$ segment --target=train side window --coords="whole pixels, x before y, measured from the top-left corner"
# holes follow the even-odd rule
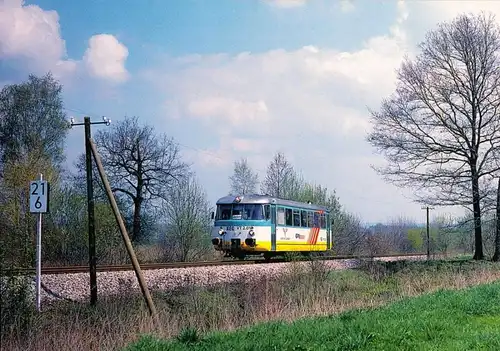
[[[278,207],[277,212],[277,224],[280,225],[285,225],[285,209],[282,207]]]
[[[286,208],[285,211],[285,221],[287,226],[292,226],[293,220],[292,213],[292,209]]]
[[[307,222],[307,211],[303,211],[305,210],[301,211],[301,226],[304,227],[308,227]]]
[[[307,213],[308,219],[308,227],[313,227],[314,225],[314,218],[313,213],[312,211],[308,211]]]
[[[264,205],[264,207],[265,219],[268,220],[271,218],[270,213],[270,205]]]
[[[320,214],[318,212],[314,212],[313,215],[313,226],[317,228],[318,227],[320,227],[320,223],[319,218]]]
[[[322,229],[325,229],[326,227],[325,213],[322,213],[320,216],[320,224]]]
[[[293,210],[293,225],[297,227],[300,227],[301,225],[300,215],[300,211],[298,210]]]

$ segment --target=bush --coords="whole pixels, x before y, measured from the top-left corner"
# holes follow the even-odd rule
[[[23,333],[29,330],[35,317],[35,307],[34,303],[35,297],[35,287],[30,277],[21,276],[0,277],[0,307],[1,311],[0,318],[0,333],[3,336],[15,330]]]

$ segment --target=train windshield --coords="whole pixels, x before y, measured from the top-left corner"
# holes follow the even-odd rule
[[[217,211],[216,220],[264,220],[264,212],[263,205],[257,204],[225,204],[223,205],[217,205]]]

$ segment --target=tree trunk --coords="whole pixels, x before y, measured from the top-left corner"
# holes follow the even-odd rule
[[[133,224],[133,228],[132,241],[136,242],[137,241],[139,240],[141,232],[141,212],[142,198],[139,197],[135,199],[134,204]]]
[[[473,164],[471,168],[472,178],[472,185],[473,207],[474,222],[475,244],[475,250],[473,258],[475,260],[480,260],[484,259],[483,247],[482,242],[481,214],[480,205],[480,199],[478,179],[475,164]]]
[[[142,194],[144,185],[142,169],[142,161],[141,157],[139,139],[136,140],[137,156],[137,179],[136,196],[134,200],[133,228],[133,241],[139,241],[141,233],[141,213],[142,199],[143,201]]]
[[[494,254],[492,258],[492,261],[500,261],[500,179],[499,177],[498,184],[497,193],[496,214],[496,222],[495,243],[495,249]]]

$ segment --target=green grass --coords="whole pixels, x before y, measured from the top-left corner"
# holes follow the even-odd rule
[[[194,329],[184,329],[175,340],[166,341],[145,336],[124,350],[130,351],[165,350],[327,350],[500,350],[500,281],[467,289],[450,291],[444,290],[414,298],[408,298],[381,308],[350,311],[334,316],[301,319],[291,323],[281,322],[264,323],[230,332],[217,332],[202,336]]]
[[[42,313],[37,313],[32,307],[24,309],[15,296],[8,300],[2,292],[2,317],[10,312],[14,319],[2,320],[0,331],[0,350],[10,350],[14,351],[56,349],[75,351],[100,349],[112,351],[121,350],[132,342],[137,342],[140,335],[153,335],[163,340],[157,345],[165,345],[166,340],[178,340],[165,349],[186,349],[187,344],[199,349],[211,349],[210,343],[229,338],[221,344],[237,350],[242,345],[248,349],[255,344],[262,349],[266,349],[265,339],[245,341],[241,344],[231,344],[233,338],[245,340],[259,330],[265,330],[261,323],[302,320],[291,332],[278,331],[279,338],[299,343],[303,349],[317,349],[314,341],[308,341],[311,335],[300,336],[302,332],[296,333],[306,322],[301,319],[329,315],[334,315],[357,308],[371,308],[438,291],[442,289],[461,289],[482,284],[500,281],[500,264],[486,261],[472,261],[452,259],[426,262],[387,262],[364,260],[358,269],[327,271],[323,261],[312,261],[304,265],[290,263],[281,276],[271,279],[259,276],[210,287],[188,286],[173,290],[151,291],[159,316],[161,327],[155,328],[141,294],[130,294],[130,285],[125,281],[119,288],[118,295],[107,297],[100,295],[97,306],[90,306],[87,301],[82,304],[63,301],[50,307],[43,304]],[[323,327],[320,319],[312,323],[319,333],[338,334],[334,340],[327,339],[331,349],[349,349],[346,345],[371,342],[365,349],[374,349],[372,340],[390,336],[391,330],[371,326],[370,322],[348,322],[344,321],[354,315],[348,313],[341,324],[333,317],[325,319],[333,324]],[[477,322],[492,326],[498,322],[497,315],[480,314]],[[411,330],[403,328],[396,336],[390,347],[377,347],[390,350],[393,344],[397,345],[398,338],[413,334]],[[348,330],[360,330],[364,333],[363,323],[370,326],[368,334],[346,334]],[[364,317],[371,321],[386,320],[378,315],[374,317]],[[147,341],[142,340],[144,350],[153,349]],[[209,334],[239,330],[239,334]],[[279,335],[299,335],[296,339]],[[432,332],[439,329],[431,325],[428,329]],[[193,284],[197,279],[190,275],[189,279]],[[401,319],[407,318],[403,310]],[[461,321],[460,326],[469,332]],[[276,349],[281,350],[283,345],[277,345]],[[248,335],[241,330],[250,330]],[[284,349],[294,349],[285,345]]]

